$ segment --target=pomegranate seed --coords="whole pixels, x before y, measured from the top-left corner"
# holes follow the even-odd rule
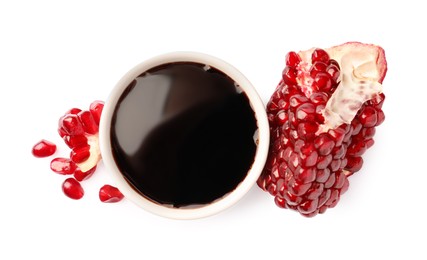
[[[317,163],[317,168],[320,169],[325,169],[332,161],[332,155],[330,154],[326,156],[323,156],[325,157],[320,156]]]
[[[291,67],[286,67],[283,71],[282,75],[283,79],[286,84],[293,85],[297,84],[297,73],[296,69],[295,69]]]
[[[347,164],[345,168],[345,170],[347,170],[353,173],[358,171],[362,168],[363,162],[363,161],[362,157],[352,157],[350,156],[346,159],[348,160]]]
[[[99,125],[102,112],[104,106],[104,102],[102,101],[97,100],[97,101],[92,102],[89,109],[90,113],[91,113],[96,124]]]
[[[94,167],[88,171],[84,172],[79,169],[81,168],[77,168],[74,173],[74,175],[73,175],[76,180],[80,182],[84,180],[86,180],[90,178],[96,170],[97,167],[96,166]]]
[[[76,165],[74,162],[67,158],[62,158],[58,157],[60,158],[56,158],[51,161],[50,166],[51,170],[59,174],[66,175],[72,174],[74,173],[76,169]]]
[[[299,212],[303,214],[308,214],[313,212],[317,209],[318,205],[318,199],[314,199],[316,200],[308,200],[299,205],[298,208]]]
[[[80,120],[84,131],[89,134],[94,134],[98,133],[98,125],[95,121],[90,111],[82,111],[80,112],[79,112],[78,116]]]
[[[313,121],[315,117],[314,112],[315,114],[315,107],[313,104],[309,103],[305,103],[303,104],[297,108],[296,113],[296,117],[298,120],[305,121]]]
[[[282,125],[286,122],[288,121],[288,117],[287,113],[284,112],[286,111],[282,111],[282,112],[277,113],[275,120],[276,121],[278,125]]]
[[[327,168],[323,169],[319,169],[317,172],[316,178],[316,182],[320,183],[324,183],[325,182],[329,179],[330,174],[330,170]]]
[[[304,184],[313,182],[316,178],[316,174],[317,172],[315,168],[300,168],[295,171],[295,179],[300,183]]]
[[[319,105],[317,104],[323,105],[323,109],[324,108],[324,104],[326,104],[326,103],[329,98],[327,94],[323,92],[316,92],[318,93],[314,93],[310,96],[310,100],[314,103],[312,104]]]
[[[290,193],[291,192],[286,192],[284,195],[284,197],[288,205],[293,206],[295,206],[301,203],[302,199],[301,197],[295,195]]]
[[[307,191],[307,199],[309,200],[313,200],[319,198],[319,197],[322,193],[324,189],[324,185],[321,183],[313,183],[312,187]]]
[[[357,142],[353,143],[348,147],[347,154],[354,157],[362,156],[364,154],[367,149],[366,143],[364,142]]]
[[[293,52],[289,52],[286,56],[286,65],[291,67],[295,67],[301,62],[301,58],[300,57],[297,53]]]
[[[317,62],[314,62],[310,69],[310,75],[312,78],[316,77],[316,75],[320,72],[326,72],[326,70],[328,66],[326,63],[319,61],[315,61]]]
[[[283,198],[276,196],[275,199],[275,203],[278,207],[282,208],[286,208],[286,200]]]
[[[361,123],[364,127],[374,127],[377,123],[377,114],[376,110],[372,107],[368,106],[366,106],[362,111],[359,117],[359,119]]]
[[[312,63],[316,63],[314,62],[319,61],[326,63],[329,61],[329,56],[327,52],[325,50],[317,48],[317,49],[314,50],[311,57]]]
[[[333,82],[336,83],[337,83],[338,80],[340,75],[340,71],[339,66],[332,64],[330,64],[326,69],[326,71],[330,76]]]
[[[303,95],[302,95],[296,94],[298,95],[293,95],[290,99],[290,106],[294,108],[295,108],[301,105],[302,104],[307,102],[309,100]]]
[[[72,149],[73,148],[75,147],[87,145],[87,139],[84,135],[80,135],[70,136],[67,135],[63,137],[64,142],[66,143],[68,147]]]
[[[327,155],[332,152],[332,150],[335,146],[335,144],[333,140],[331,138],[324,134],[321,135],[315,139],[314,144],[316,148],[319,152],[319,154],[324,156]]]
[[[61,130],[69,135],[80,135],[84,134],[84,131],[80,121],[77,115],[73,114],[67,114],[60,118],[59,123],[59,127]]]
[[[107,184],[101,187],[99,193],[99,197],[102,202],[108,203],[112,203],[121,201],[124,197],[122,193],[119,190],[119,189],[113,186]]]
[[[36,157],[42,158],[43,157],[47,157],[53,155],[56,151],[56,145],[53,143],[44,139],[42,139],[42,140],[35,144],[32,149],[32,154]]]
[[[62,189],[65,195],[70,198],[76,200],[77,200],[81,199],[84,195],[84,191],[81,185],[78,181],[73,178],[67,178],[63,183],[62,185]]]
[[[360,131],[360,135],[363,136],[364,139],[369,139],[374,137],[376,131],[375,127],[372,127],[368,128],[364,128]]]
[[[365,142],[367,149],[368,149],[373,146],[374,142],[374,140],[373,139],[369,139],[365,141]]]
[[[84,145],[86,146],[75,147],[70,153],[70,157],[72,161],[76,163],[80,163],[88,159],[90,155],[90,146],[88,145]]]
[[[318,204],[320,207],[324,205],[329,199],[331,195],[331,190],[329,189],[324,189],[324,190],[321,195],[320,195]],[[323,211],[324,213],[324,210]]]
[[[313,89],[327,92],[331,90],[332,86],[332,82],[329,74],[322,72],[318,72],[320,73],[317,73],[314,79],[313,86],[312,84]]]

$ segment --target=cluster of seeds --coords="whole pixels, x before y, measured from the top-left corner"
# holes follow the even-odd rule
[[[362,155],[374,142],[375,127],[381,124],[384,120],[384,114],[381,109],[385,94],[379,94],[372,99],[364,103],[351,124],[343,124],[333,129],[322,131],[322,126],[325,122],[324,115],[325,106],[340,83],[340,67],[337,61],[330,58],[327,52],[321,49],[315,49],[311,56],[311,66],[307,66],[298,54],[294,52],[288,53],[282,79],[267,106],[267,110],[270,126],[271,142],[268,160],[261,176],[258,181],[258,185],[275,197],[275,202],[279,207],[293,209],[308,217],[314,216],[319,213],[323,213],[337,204],[341,196],[349,187],[348,177],[361,168],[363,163]]]
[[[83,110],[76,108],[71,109],[64,114],[59,120],[58,132],[65,143],[71,150],[69,158],[63,157],[57,157],[51,160],[50,167],[52,171],[58,174],[67,176],[62,185],[63,192],[67,197],[77,200],[81,199],[84,195],[84,191],[81,182],[90,178],[96,170],[97,164],[101,158],[98,145],[98,131],[100,118],[104,104],[102,101],[95,101],[90,105],[89,110]],[[39,158],[52,156],[56,151],[56,145],[49,141],[43,139],[33,146],[32,153],[34,156]],[[123,195],[117,188],[107,184],[101,187],[99,191],[99,199],[103,202],[117,202],[123,199]]]

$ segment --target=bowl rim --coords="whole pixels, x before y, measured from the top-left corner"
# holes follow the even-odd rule
[[[99,132],[99,142],[101,154],[105,166],[108,173],[112,178],[114,183],[124,195],[128,199],[137,205],[146,210],[157,215],[174,219],[195,219],[210,216],[218,213],[232,206],[246,194],[256,182],[260,175],[264,167],[267,158],[269,146],[269,126],[266,111],[263,103],[255,88],[245,76],[233,66],[223,60],[207,54],[196,52],[172,52],[153,57],[140,63],[126,73],[117,83],[110,93],[105,103],[101,117]],[[194,208],[175,208],[158,204],[145,197],[133,189],[121,173],[115,163],[112,153],[110,135],[112,117],[117,103],[123,92],[132,81],[144,72],[159,65],[175,62],[191,62],[205,64],[221,71],[233,79],[246,94],[256,117],[258,129],[255,137],[257,145],[254,161],[247,175],[238,185],[234,190],[226,194],[222,197],[206,205]]]

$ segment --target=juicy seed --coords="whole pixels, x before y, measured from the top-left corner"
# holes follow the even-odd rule
[[[67,158],[62,158],[58,157],[60,158],[56,158],[51,161],[50,166],[51,170],[55,172],[56,173],[64,175],[69,175],[74,173],[77,167],[75,163],[69,159]]]
[[[301,59],[297,53],[293,52],[289,52],[286,56],[286,65],[294,68],[298,66],[301,61]]]
[[[59,128],[64,132],[69,135],[80,135],[84,133],[84,130],[78,116],[75,114],[67,114],[60,118],[59,123]]]
[[[317,49],[314,50],[311,57],[312,63],[316,63],[314,62],[318,61],[326,63],[329,61],[329,56],[327,52],[325,50],[317,48]]]
[[[96,166],[94,167],[88,171],[84,172],[79,169],[81,168],[77,168],[74,173],[74,175],[73,175],[76,180],[80,182],[84,180],[86,180],[90,178],[96,170],[97,167]]]
[[[104,102],[102,101],[97,100],[97,101],[92,102],[89,108],[90,113],[91,113],[95,123],[97,124],[95,125],[99,125],[102,112],[104,106]]]
[[[72,178],[68,178],[63,182],[62,187],[63,193],[68,197],[72,199],[77,200],[81,199],[84,195],[84,191],[81,185],[76,179]]]
[[[106,184],[108,185],[105,185],[100,188],[99,195],[100,200],[105,203],[113,203],[121,201],[124,197],[124,196],[119,190],[119,189],[113,186]]]
[[[89,134],[96,134],[98,131],[98,123],[96,123],[90,111],[83,111],[79,112],[78,116],[81,122],[84,132],[88,133]]]
[[[42,140],[35,144],[32,149],[32,154],[36,157],[40,158],[47,157],[52,155],[56,152],[56,148],[57,148],[55,144],[51,142],[44,139],[42,139]]]
[[[78,163],[80,163],[88,159],[90,155],[90,146],[88,145],[83,145],[85,146],[75,147],[70,153],[70,158],[73,162]]]
[[[297,84],[297,70],[294,68],[290,67],[286,67],[283,71],[282,76],[284,82],[289,85],[293,85]]]

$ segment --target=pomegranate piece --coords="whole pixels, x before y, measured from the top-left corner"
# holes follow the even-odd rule
[[[55,144],[47,140],[43,139],[42,140],[35,144],[32,149],[32,154],[36,157],[40,158],[47,157],[52,155],[56,152],[56,148],[57,148]]]
[[[83,110],[76,108],[71,109],[64,114],[59,120],[58,125],[58,132],[65,142],[72,150],[70,154],[70,158],[78,167],[83,172],[88,172],[95,167],[101,158],[98,140],[99,122],[104,104],[102,101],[95,101],[89,106],[89,110]]]
[[[314,48],[306,51],[288,53],[286,57],[286,65],[280,82],[267,105],[267,112],[270,124],[271,140],[269,155],[263,172],[257,182],[260,187],[275,197],[275,202],[279,207],[293,209],[308,217],[323,213],[337,204],[342,194],[348,189],[349,183],[348,177],[360,170],[363,164],[362,154],[374,144],[375,127],[381,124],[386,119],[381,108],[385,97],[382,91],[382,82],[386,74],[387,68],[384,50],[378,46],[354,42],[344,44],[327,49]]]
[[[76,179],[72,178],[68,178],[63,182],[62,187],[63,193],[68,197],[72,199],[77,200],[81,199],[84,195],[84,191],[81,185]]]
[[[124,197],[122,193],[119,190],[119,189],[113,186],[106,184],[108,185],[105,185],[100,188],[99,195],[100,200],[105,203],[113,203],[121,201]]]
[[[74,173],[77,167],[75,163],[69,159],[67,158],[63,158],[60,157],[53,159],[50,164],[50,166],[51,170],[59,174],[65,175],[69,175]]]

